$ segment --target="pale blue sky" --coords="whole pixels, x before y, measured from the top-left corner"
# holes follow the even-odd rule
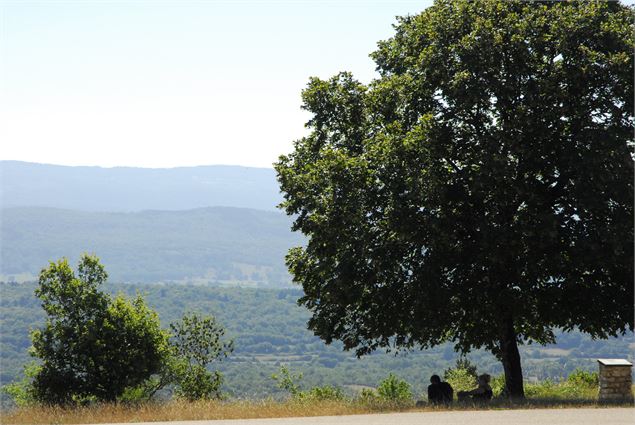
[[[20,1],[0,0],[0,137],[2,144],[0,158],[71,165],[166,167],[212,164],[230,164],[268,167],[282,153],[291,151],[291,142],[304,134],[303,124],[308,117],[300,108],[300,92],[310,76],[328,77],[345,69],[367,83],[374,75],[374,63],[367,57],[379,40],[391,37],[395,15],[416,14],[433,1],[370,1],[340,0],[272,1],[268,0],[206,1],[134,1]]]
[[[292,141],[302,136],[307,115],[300,110],[300,92],[310,76],[328,77],[341,70],[350,70],[366,82],[374,76],[374,64],[368,57],[378,40],[391,36],[394,16],[417,12],[429,5],[429,1],[107,1],[26,1],[0,1],[1,20],[1,58],[0,137],[3,141],[0,158],[72,165],[167,167],[210,164],[232,164],[269,167],[279,154],[290,152]]]

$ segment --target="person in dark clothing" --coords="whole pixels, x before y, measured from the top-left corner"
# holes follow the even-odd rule
[[[454,392],[450,384],[446,382],[441,382],[439,375],[433,375],[430,379],[431,385],[428,386],[428,401],[433,404],[450,404],[453,400],[453,394]]]

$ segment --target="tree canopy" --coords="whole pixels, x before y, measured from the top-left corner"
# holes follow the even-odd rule
[[[616,2],[551,2],[439,0],[419,15],[398,18],[393,38],[380,42],[372,55],[380,77],[365,85],[346,72],[327,79],[312,78],[303,93],[303,107],[313,115],[307,124],[311,134],[295,142],[293,153],[281,157],[275,167],[285,200],[281,205],[295,220],[292,228],[309,236],[306,246],[292,249],[287,256],[288,268],[306,293],[300,302],[313,313],[307,326],[328,343],[336,339],[361,356],[378,348],[425,348],[450,340],[460,352],[483,347],[492,351],[502,361],[509,396],[524,396],[518,343],[554,341],[554,328],[579,329],[601,339],[633,328],[633,9]]]
[[[77,274],[72,270],[66,259],[50,263],[49,267],[42,270],[36,295],[41,301],[47,316],[44,328],[35,330],[32,334],[32,354],[41,360],[41,365],[33,376],[32,389],[35,399],[46,403],[61,404],[93,399],[105,401],[115,401],[128,388],[138,386],[160,370],[168,348],[168,333],[161,329],[157,314],[146,306],[142,296],[129,300],[120,295],[114,298],[98,289],[106,280],[108,275],[96,256],[83,255],[79,263]]]

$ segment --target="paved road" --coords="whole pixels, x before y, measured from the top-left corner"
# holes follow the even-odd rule
[[[202,421],[157,422],[145,423],[135,423],[134,425],[305,425],[478,425],[620,425],[635,425],[635,408],[597,408],[595,409],[548,409],[481,411],[420,412],[364,415],[312,417],[300,418]]]

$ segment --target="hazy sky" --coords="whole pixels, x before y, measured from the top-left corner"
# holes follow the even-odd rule
[[[267,167],[281,154],[291,151],[291,141],[302,136],[308,115],[300,109],[300,92],[310,76],[328,77],[346,69],[367,83],[374,75],[374,64],[368,57],[380,39],[391,37],[395,15],[415,14],[430,5],[432,1],[339,1],[317,0],[295,1],[133,1],[0,1],[0,158],[69,165],[166,167],[215,164],[230,164]]]

